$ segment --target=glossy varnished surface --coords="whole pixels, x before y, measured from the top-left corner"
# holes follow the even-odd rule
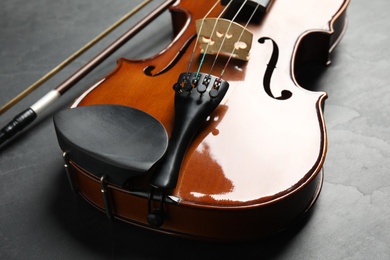
[[[326,150],[326,136],[321,107],[325,93],[314,93],[301,89],[295,82],[292,65],[294,56],[301,37],[311,31],[324,31],[332,34],[332,25],[345,8],[343,0],[323,3],[324,8],[319,8],[310,1],[294,1],[275,1],[261,22],[252,24],[248,28],[255,35],[249,62],[232,61],[223,77],[230,83],[230,89],[224,100],[207,122],[201,126],[202,130],[192,143],[185,157],[177,188],[171,193],[183,199],[183,203],[196,204],[241,206],[275,199],[283,196],[311,180],[322,166]],[[196,2],[182,2],[174,9],[178,12],[192,12],[187,25],[174,42],[158,55],[146,60],[135,61],[121,60],[116,70],[99,83],[81,100],[76,101],[76,105],[107,103],[121,104],[136,107],[149,113],[161,121],[170,133],[174,117],[172,87],[181,72],[186,72],[194,42],[188,47],[186,45],[194,33],[194,20],[202,18],[209,8],[197,8]],[[271,91],[276,98],[283,89],[293,93],[291,98],[284,100],[277,100],[266,93],[263,84],[263,77],[273,51],[271,40],[261,44],[257,40],[267,36],[275,41],[279,49],[279,57],[277,67],[271,78]],[[153,66],[152,74],[156,74],[170,64],[182,47],[187,49],[183,56],[168,70],[160,75],[152,77],[143,73],[146,67]],[[227,59],[220,57],[212,73],[219,75]],[[203,72],[209,72],[214,56],[207,56],[202,68]],[[191,70],[197,71],[201,57],[197,50]],[[216,15],[223,10],[221,6],[212,11]],[[299,14],[289,12],[293,8],[299,9]],[[282,21],[280,15],[285,16]]]
[[[215,207],[196,207],[182,203],[164,203],[164,210],[165,214],[164,223],[159,228],[153,227],[146,221],[148,214],[147,193],[138,192],[138,194],[128,188],[123,189],[117,186],[108,185],[108,189],[114,218],[135,225],[169,235],[206,241],[231,242],[268,237],[298,222],[310,209],[317,199],[320,192],[323,180],[323,170],[308,183],[298,190],[288,196],[266,204],[254,206],[247,206],[243,204],[239,207],[221,207],[224,205],[215,205]],[[98,209],[105,213],[105,204],[101,195],[101,186],[100,179],[84,170],[75,164],[71,163],[72,180],[76,189],[81,196]],[[159,201],[152,201],[151,206],[159,208]]]

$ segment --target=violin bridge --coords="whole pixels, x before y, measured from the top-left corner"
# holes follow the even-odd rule
[[[196,21],[196,26],[201,52],[214,55],[220,52],[231,55],[235,58],[246,61],[249,61],[249,54],[252,44],[253,34],[245,28],[239,24],[223,18],[207,18],[205,19],[200,19]]]

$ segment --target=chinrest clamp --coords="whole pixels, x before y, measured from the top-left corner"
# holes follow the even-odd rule
[[[149,194],[148,199],[148,213],[147,220],[150,226],[157,228],[159,227],[163,224],[164,220],[164,201],[165,195],[163,190],[162,189],[160,200],[160,207],[152,210],[152,201],[154,197],[154,194],[155,188],[152,187]]]
[[[67,175],[68,180],[72,191],[75,193],[78,191],[73,181],[73,180],[70,168],[70,161],[68,156],[68,152],[64,152],[63,154],[64,164],[64,168]]]
[[[103,199],[105,210],[107,216],[109,220],[113,220],[114,219],[112,210],[112,206],[110,201],[108,193],[107,184],[106,179],[107,181],[107,177],[108,176],[104,175],[100,178],[101,190],[101,192]]]

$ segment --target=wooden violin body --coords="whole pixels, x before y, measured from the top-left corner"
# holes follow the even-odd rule
[[[157,190],[151,194],[150,179],[155,173],[154,166],[148,173],[130,178],[125,185],[119,186],[108,181],[104,185],[107,196],[102,196],[102,181],[96,173],[85,170],[69,156],[67,161],[72,182],[81,195],[98,208],[109,213],[113,217],[147,228],[179,236],[211,240],[230,240],[247,239],[264,236],[280,231],[297,220],[309,210],[319,195],[323,179],[322,168],[326,152],[326,131],[322,108],[326,94],[322,92],[312,92],[299,87],[294,74],[302,64],[311,61],[328,62],[329,55],[343,34],[345,27],[345,14],[349,0],[273,0],[264,14],[246,27],[254,35],[248,61],[232,59],[226,69],[223,78],[229,85],[229,89],[220,104],[200,125],[185,154],[176,186],[162,191]],[[142,60],[120,59],[116,69],[89,89],[75,101],[71,108],[101,104],[123,105],[141,110],[157,119],[171,136],[175,119],[175,110],[173,86],[181,73],[186,72],[196,41],[195,20],[203,18],[213,5],[210,1],[178,1],[170,8],[176,35],[172,43],[155,56]],[[147,219],[153,209],[161,209],[164,216],[161,226],[151,226]],[[212,70],[218,75],[223,70],[228,57],[221,54]],[[215,55],[206,54],[201,72],[208,73],[213,65]],[[197,71],[203,55],[197,48],[189,71]],[[208,16],[216,17],[223,11],[224,6],[218,4]]]

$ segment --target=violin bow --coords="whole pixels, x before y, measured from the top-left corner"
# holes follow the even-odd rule
[[[38,115],[64,94],[68,90],[92,70],[119,48],[134,36],[177,0],[167,0],[159,6],[121,36],[67,79],[54,89],[50,91],[36,102],[30,107],[17,115],[4,127],[0,131],[0,145],[15,135],[29,125],[36,119]],[[23,92],[17,97],[6,105],[8,108],[1,108],[0,115],[20,100],[42,84],[51,77],[63,67],[65,66],[91,46],[111,31],[121,23],[143,7],[152,0],[146,0],[97,37],[54,69]]]
[[[146,0],[140,4],[112,25],[92,40],[77,51],[45,75],[34,83],[5,105],[0,109],[0,116],[7,111],[16,104],[52,77],[71,62],[77,58],[95,44],[116,28],[133,15],[148,3],[152,0]]]

